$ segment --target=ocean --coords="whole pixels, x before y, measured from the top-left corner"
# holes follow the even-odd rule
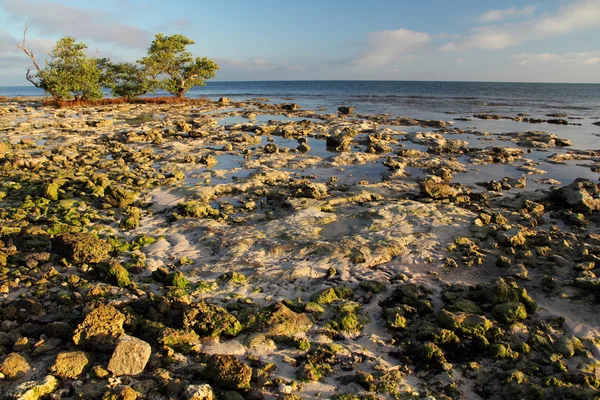
[[[210,81],[203,87],[195,87],[188,93],[188,97],[202,97],[217,98],[223,96],[241,100],[258,97],[266,97],[274,101],[294,101],[308,108],[351,106],[364,113],[389,113],[393,115],[407,115],[417,117],[439,118],[440,114],[454,114],[467,115],[479,113],[493,113],[513,116],[519,113],[525,113],[535,117],[543,117],[549,114],[567,114],[572,117],[579,117],[600,119],[600,84],[513,83],[476,82],[394,81],[274,81],[226,82]],[[18,86],[16,87],[0,87],[0,96],[37,96],[44,95],[42,91],[32,86]]]

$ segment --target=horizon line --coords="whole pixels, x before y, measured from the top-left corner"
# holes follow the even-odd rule
[[[412,82],[443,83],[489,83],[512,84],[555,84],[600,85],[600,82],[555,82],[541,81],[537,82],[533,81],[498,81],[476,80],[419,80],[417,79],[413,80],[407,79],[402,80],[388,79],[282,79],[260,80],[210,80],[205,83],[236,83],[259,82]],[[23,84],[24,85],[0,85],[0,87],[34,87],[36,86]],[[201,86],[193,86],[196,87],[203,87]]]

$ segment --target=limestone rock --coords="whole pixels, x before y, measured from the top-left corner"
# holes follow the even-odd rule
[[[142,373],[151,355],[151,346],[146,342],[131,336],[126,335],[121,338],[114,351],[108,365],[107,369],[115,375],[119,376],[124,375],[137,375]]]
[[[561,188],[552,193],[551,198],[555,203],[567,206],[577,211],[587,213],[600,210],[600,188],[593,182],[587,179],[578,178],[574,182],[567,186]]]
[[[447,183],[441,182],[440,178],[436,179],[430,178],[419,182],[419,186],[421,193],[422,197],[428,197],[434,199],[445,199],[455,197],[457,196],[459,192],[458,189]]]
[[[211,386],[207,384],[202,384],[200,385],[190,385],[185,389],[183,393],[183,397],[187,400],[215,400],[215,395],[213,390]]]
[[[57,376],[62,378],[73,379],[77,378],[88,369],[93,360],[93,356],[91,354],[81,351],[66,351],[58,354],[54,363],[50,368],[50,372]]]
[[[73,337],[74,343],[88,349],[99,351],[109,351],[115,348],[118,340],[124,333],[123,326],[126,317],[114,307],[109,305],[102,305],[88,313],[83,321],[77,328]]]
[[[54,392],[58,388],[59,382],[55,377],[49,375],[39,381],[28,381],[21,384],[1,398],[19,400],[38,400]]]
[[[31,369],[29,363],[26,358],[21,355],[17,353],[10,353],[4,360],[0,365],[0,373],[4,375],[7,380],[14,380],[19,379],[23,377],[28,374]]]

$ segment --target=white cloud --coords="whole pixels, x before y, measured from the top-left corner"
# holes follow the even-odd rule
[[[529,5],[520,9],[514,7],[506,9],[496,10],[491,10],[483,14],[479,18],[479,20],[484,23],[488,23],[501,21],[513,17],[530,16],[535,12],[536,6]]]
[[[543,18],[535,23],[532,29],[533,33],[542,36],[548,36],[560,34],[565,34],[575,30],[593,27],[600,27],[600,0],[586,0],[577,2],[573,4],[562,8],[556,15]]]
[[[553,64],[555,65],[560,64],[571,65],[588,66],[600,64],[600,51],[594,51],[592,52],[568,53],[525,53],[515,54],[511,56],[511,59],[515,60],[517,63],[524,66],[532,64]]]
[[[476,29],[475,32],[458,40],[442,45],[441,49],[445,51],[457,51],[469,49],[481,49],[496,50],[508,48],[533,39],[556,36],[569,33],[578,30],[600,28],[600,0],[579,0],[557,10],[554,14],[528,20],[518,24],[506,24]],[[491,20],[495,14],[486,17]],[[526,8],[520,10],[522,15]]]
[[[88,10],[48,1],[16,0],[4,0],[4,9],[14,18],[20,19],[24,22],[29,21],[30,27],[44,34],[55,35],[68,35],[76,37],[78,40],[87,39],[129,47],[138,48],[146,48],[151,41],[148,32],[138,27],[121,23],[118,16],[98,10]]]
[[[427,47],[432,39],[431,35],[421,32],[404,29],[399,29],[395,30],[388,30],[368,33],[367,38],[363,44],[363,48],[353,59],[353,63],[361,65],[376,66],[383,66],[398,60],[403,57],[409,56],[417,51]]]

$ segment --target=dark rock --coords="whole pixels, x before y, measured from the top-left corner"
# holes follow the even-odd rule
[[[248,389],[250,388],[250,382],[252,375],[252,368],[236,358],[235,356],[229,355],[212,355],[209,359],[205,370],[204,371],[204,375],[209,381],[222,388],[231,390]]]

